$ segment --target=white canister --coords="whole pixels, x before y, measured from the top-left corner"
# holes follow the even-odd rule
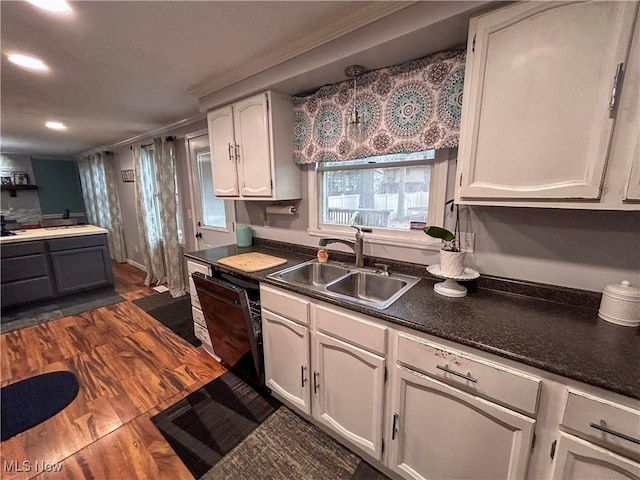
[[[598,316],[607,321],[619,325],[634,327],[640,325],[640,288],[631,286],[630,282],[625,280],[618,284],[613,284],[607,285],[604,289]]]
[[[452,276],[454,277],[462,275],[464,268],[465,252],[452,251],[441,249],[440,252],[440,262],[441,273],[445,276]]]

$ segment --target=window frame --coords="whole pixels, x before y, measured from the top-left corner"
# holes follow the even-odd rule
[[[435,158],[429,161],[432,166],[430,177],[429,194],[429,203],[427,215],[430,224],[444,226],[446,194],[449,162],[449,149],[436,149]],[[308,235],[320,237],[331,235],[352,237],[356,231],[351,227],[346,225],[329,224],[321,222],[322,199],[318,196],[322,193],[320,168],[318,164],[314,164],[308,173],[309,222]],[[440,240],[427,236],[420,230],[401,231],[371,227],[373,232],[365,234],[367,243],[397,246],[416,249],[440,250],[442,244]]]

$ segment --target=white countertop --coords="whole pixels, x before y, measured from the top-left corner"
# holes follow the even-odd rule
[[[83,226],[59,227],[43,228],[20,230],[14,231],[15,235],[5,236],[0,237],[0,244],[13,243],[28,241],[79,236],[101,234],[108,234],[107,230],[103,228],[91,225],[81,225]]]

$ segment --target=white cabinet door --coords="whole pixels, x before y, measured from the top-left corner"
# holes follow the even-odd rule
[[[233,111],[231,106],[227,106],[211,112],[207,115],[210,147],[210,151],[212,158],[211,164],[214,183],[214,194],[217,196],[238,196],[239,191],[238,186],[238,179],[236,165],[236,142],[234,137],[233,116]]]
[[[553,478],[559,480],[640,480],[640,464],[602,448],[567,434],[561,433],[557,453],[556,463],[554,469]]]
[[[640,200],[640,134],[639,132],[632,163],[631,170],[629,174],[629,178],[624,198],[626,200],[631,200],[636,201]]]
[[[491,199],[494,205],[507,200],[562,200],[599,198],[613,129],[615,112],[609,109],[617,66],[626,63],[637,2],[518,2],[513,5],[472,19],[470,26],[458,167],[457,196],[460,200]]]
[[[494,404],[402,367],[398,366],[392,374],[392,413],[388,423],[390,431],[390,449],[389,466],[405,477],[419,479],[525,479],[535,420]]]
[[[382,357],[321,333],[313,333],[313,344],[314,348],[312,386],[314,392],[312,409],[314,418],[377,459],[381,459],[385,361]]]
[[[265,377],[266,385],[285,400],[305,413],[310,414],[309,361],[309,331],[307,327],[298,324],[273,313],[263,310],[262,315],[264,357],[265,363]]]
[[[237,160],[240,183],[240,192],[242,196],[253,197],[268,197],[272,195],[271,183],[272,179],[271,172],[272,161],[271,157],[269,123],[269,115],[267,101],[267,94],[259,94],[233,104],[234,114],[234,126],[236,141],[238,145],[238,156]]]

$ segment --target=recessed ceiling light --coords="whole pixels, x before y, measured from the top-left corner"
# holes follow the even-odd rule
[[[61,13],[71,10],[69,4],[64,0],[26,0],[30,3],[38,7],[52,12]]]
[[[34,70],[48,70],[47,65],[41,60],[37,58],[28,55],[20,54],[11,54],[7,57],[11,62],[22,67]]]
[[[47,122],[46,123],[46,127],[57,130],[65,130],[67,127],[63,124],[59,122],[53,121],[49,121]]]

